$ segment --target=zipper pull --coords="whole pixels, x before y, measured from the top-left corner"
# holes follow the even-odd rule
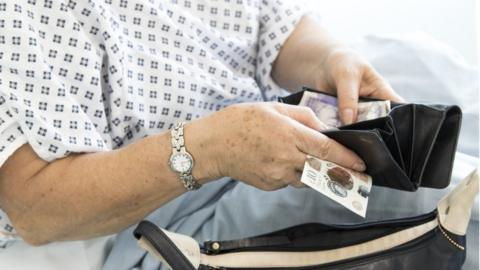
[[[206,241],[204,244],[205,253],[210,255],[211,254],[218,254],[221,250],[221,245],[219,242],[215,241]]]

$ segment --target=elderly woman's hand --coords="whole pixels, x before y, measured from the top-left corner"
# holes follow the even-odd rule
[[[321,90],[330,92],[338,96],[340,117],[346,125],[355,121],[357,113],[357,103],[359,96],[363,96],[396,101],[404,101],[401,97],[397,95],[387,81],[362,57],[357,53],[335,40],[321,24],[317,23],[315,19],[309,16],[304,16],[283,46],[273,66],[272,75],[274,79],[280,86],[297,92],[302,86],[309,86]]]
[[[366,60],[353,50],[340,46],[329,50],[320,61],[312,74],[314,86],[318,89],[330,91],[337,94],[338,98],[338,104],[341,120],[348,125],[356,119],[357,111],[357,104],[359,96],[376,98],[401,102],[403,100],[392,88],[389,84]]]
[[[284,187],[288,185],[297,186],[302,186],[300,179],[307,153],[308,154],[360,171],[365,169],[364,163],[355,153],[319,132],[325,127],[309,108],[276,103],[249,103],[245,104],[233,105],[221,111],[210,116],[191,123],[186,126],[186,144],[196,146],[192,151],[194,158],[197,152],[202,156],[214,157],[208,166],[203,161],[203,168],[210,167],[210,179],[228,176],[264,190],[272,190]]]

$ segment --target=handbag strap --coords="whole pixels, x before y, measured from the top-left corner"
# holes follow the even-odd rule
[[[134,236],[139,240],[138,244],[160,260],[168,265],[170,269],[181,270],[196,270],[200,264],[200,248],[197,242],[192,238],[187,236],[164,231],[149,221],[141,221],[134,232]]]

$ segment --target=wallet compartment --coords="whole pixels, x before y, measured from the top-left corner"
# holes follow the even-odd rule
[[[444,188],[448,186],[450,182],[458,139],[461,127],[462,115],[461,109],[457,106],[452,106],[445,109],[446,113],[445,114],[444,120],[439,131],[429,157],[426,163],[422,177],[422,186],[434,188]],[[439,166],[438,164],[443,164],[443,166]]]
[[[375,185],[404,190],[414,190],[414,187],[405,173],[395,160],[386,145],[378,131],[374,130],[331,130],[323,132],[325,135],[357,153],[367,165],[366,173],[372,176],[374,186]]]

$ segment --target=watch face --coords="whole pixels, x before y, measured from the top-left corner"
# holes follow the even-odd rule
[[[193,166],[193,160],[191,156],[187,153],[174,153],[176,154],[172,155],[170,161],[172,169],[178,172],[183,173],[190,171]]]

